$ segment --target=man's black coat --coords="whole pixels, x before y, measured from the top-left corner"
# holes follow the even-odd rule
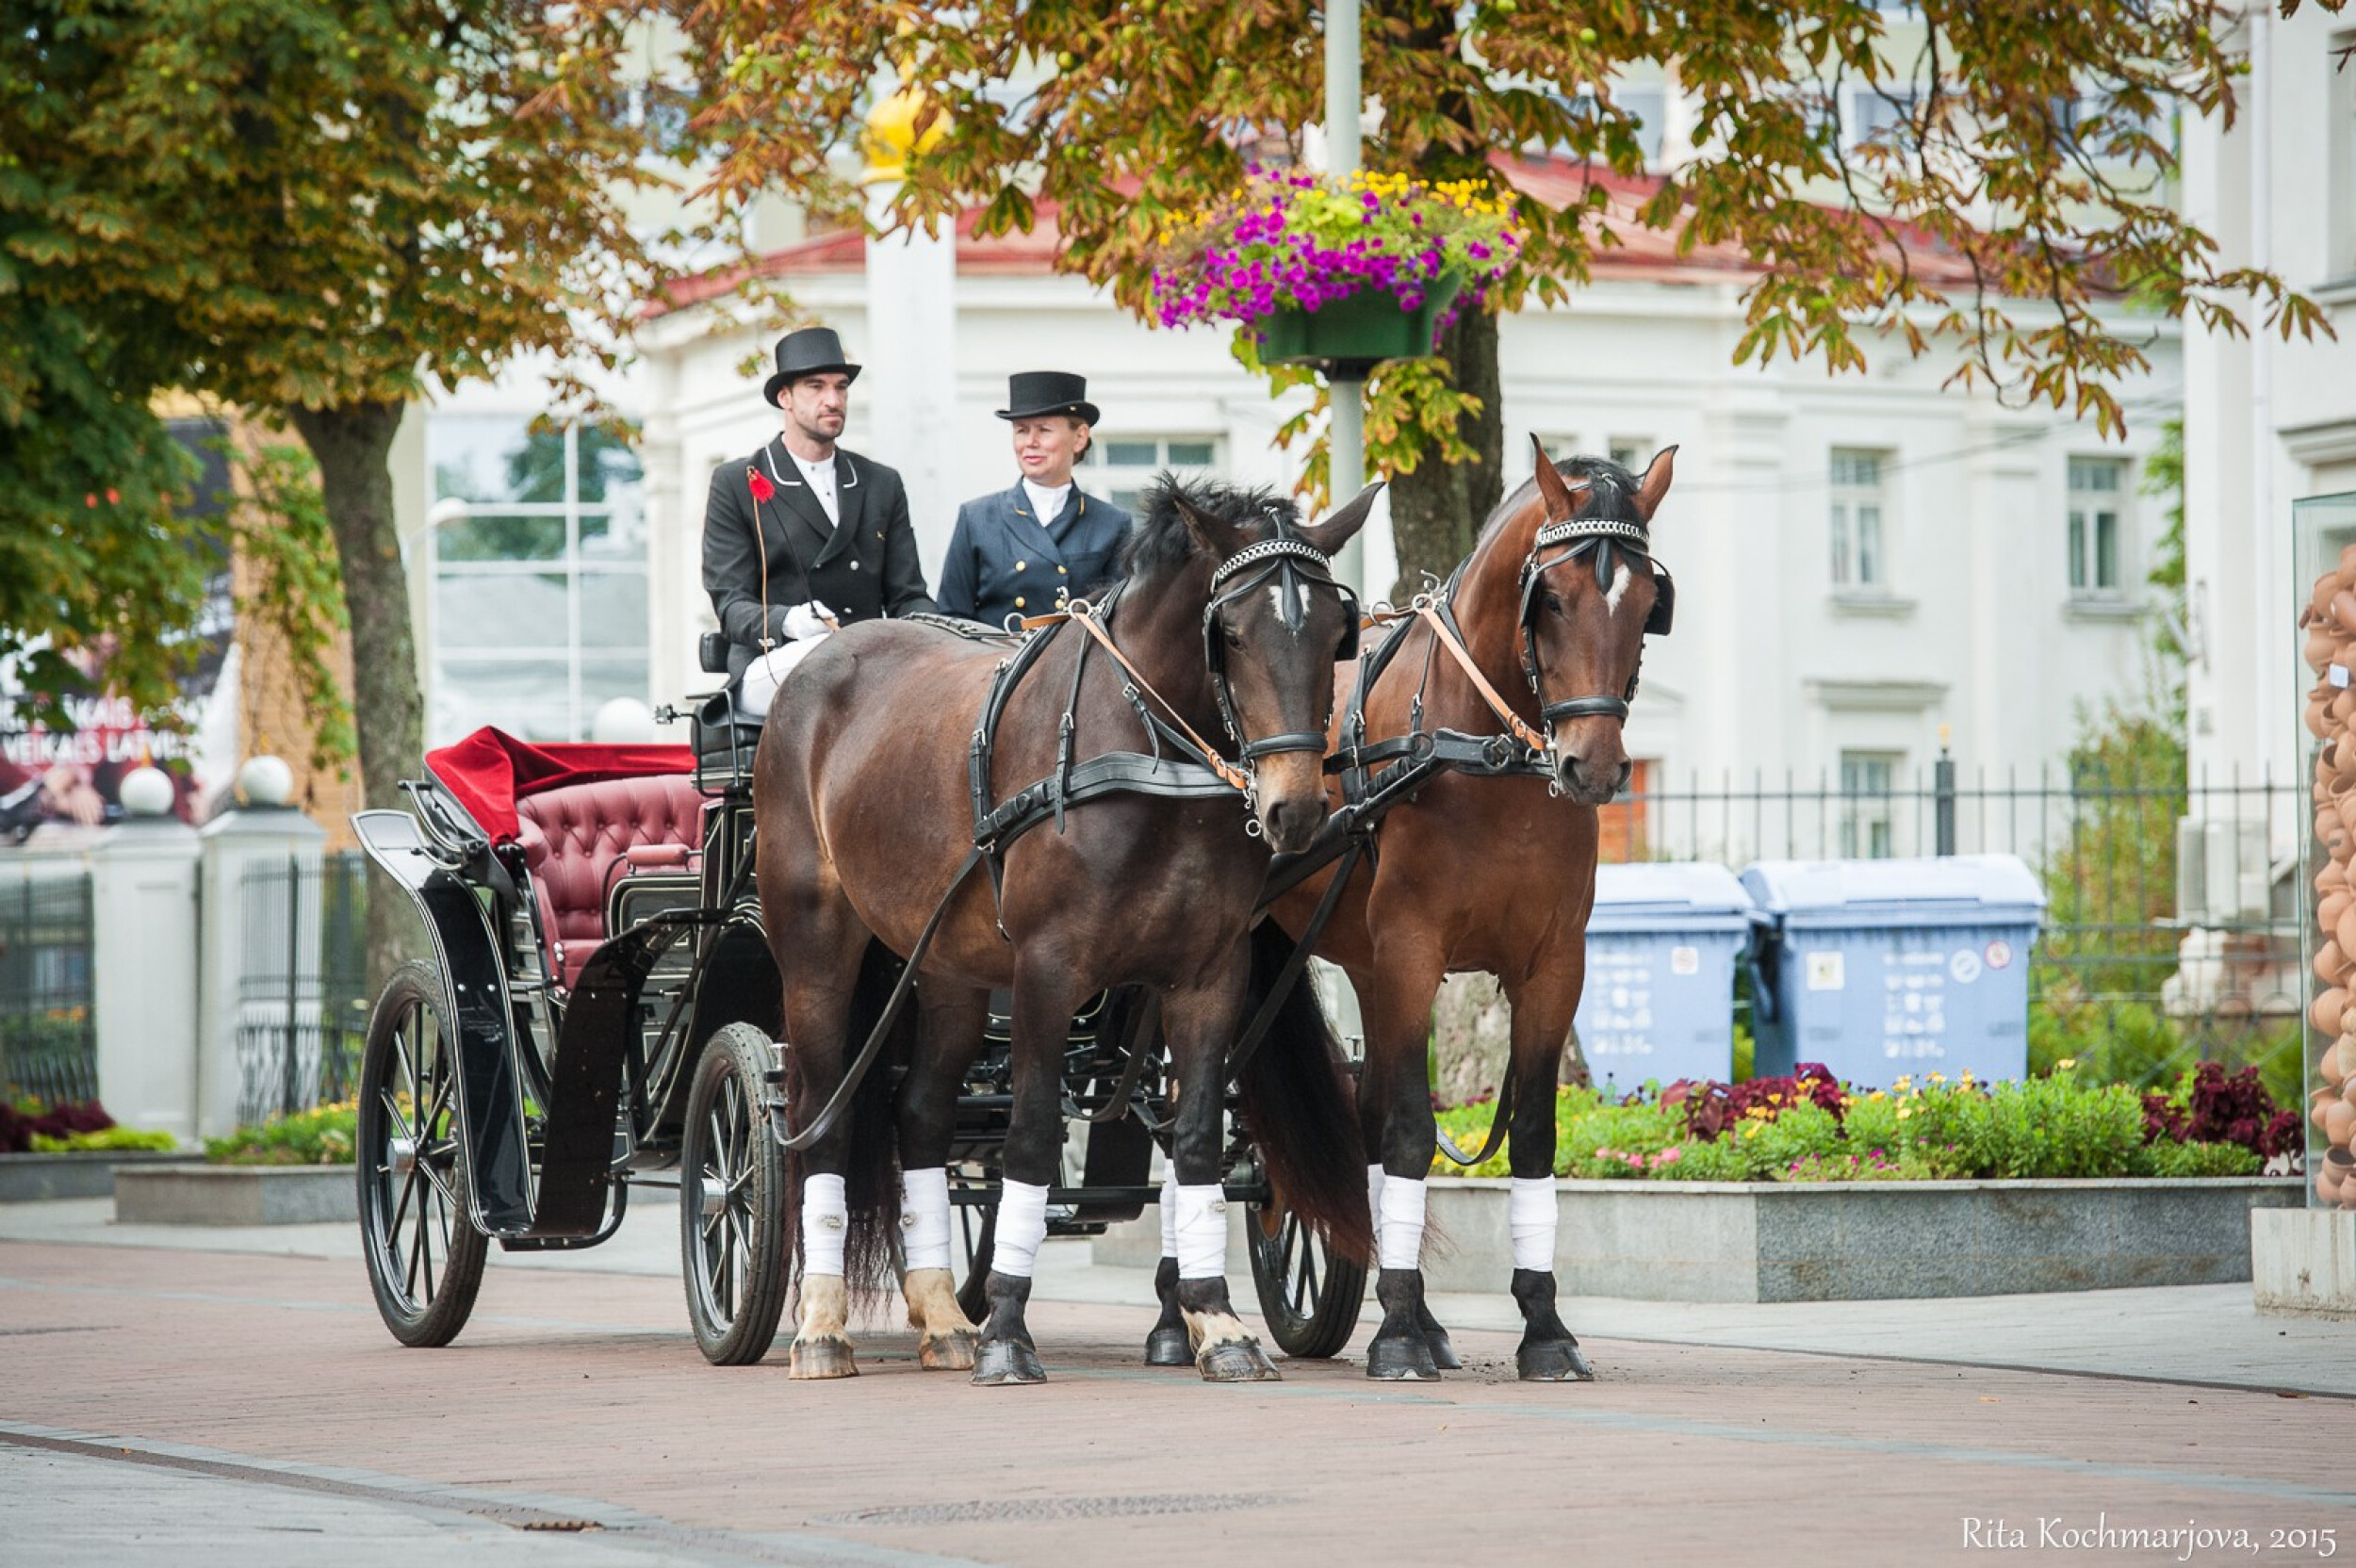
[[[759,453],[721,465],[712,477],[703,536],[703,580],[728,643],[731,679],[750,662],[761,639],[762,603],[761,558],[767,556],[768,635],[781,643],[786,610],[813,598],[826,606],[843,625],[881,616],[937,611],[926,592],[902,481],[896,471],[837,447],[835,464],[840,526],[830,522],[778,436]],[[752,475],[766,480],[772,498],[756,501]]]

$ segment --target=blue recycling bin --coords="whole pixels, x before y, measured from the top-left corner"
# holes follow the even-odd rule
[[[1753,901],[1727,868],[1707,863],[1599,865],[1595,899],[1587,929],[1585,986],[1575,1021],[1580,1048],[1595,1082],[1623,1093],[1647,1081],[1731,1078],[1733,984],[1736,964],[1749,946]]]
[[[1741,877],[1768,923],[1759,969],[1767,1000],[1758,1008],[1756,1071],[1761,1076],[1790,1073],[1799,1062],[1822,1062],[1839,1078],[1859,1087],[1886,1087],[1900,1076],[1970,1071],[1982,1081],[2019,1079],[2027,1073],[2028,966],[2046,900],[2034,874],[2015,856],[1990,855],[1908,859],[1758,862]]]

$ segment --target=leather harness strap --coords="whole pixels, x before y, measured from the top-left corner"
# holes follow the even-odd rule
[[[1487,679],[1432,600],[1418,597],[1412,612],[1430,626],[1440,645],[1449,653],[1495,715],[1513,737],[1534,753],[1546,750],[1546,740],[1513,712]]]

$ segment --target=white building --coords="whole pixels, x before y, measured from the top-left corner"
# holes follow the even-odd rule
[[[2340,495],[2356,525],[2356,19],[2307,7],[2286,20],[2253,3],[2242,25],[2251,69],[2232,131],[2214,118],[2184,122],[2184,200],[2187,216],[2220,242],[2219,265],[2266,267],[2325,307],[2339,337],[2284,342],[2255,326],[2247,338],[2189,330],[2184,346],[2187,591],[2192,645],[2187,676],[2191,761],[2196,778],[2246,786],[2195,804],[2217,823],[2204,903],[2220,923],[2263,912],[2270,874],[2285,871],[2307,835],[2300,699],[2313,678],[2299,665],[2294,615],[2307,596],[2294,559],[2293,509]],[[2271,812],[2251,786],[2267,777],[2280,785]]]
[[[1665,240],[1642,237],[1598,257],[1595,280],[1567,309],[1529,309],[1502,324],[1508,487],[1528,474],[1530,432],[1553,450],[1608,453],[1639,467],[1659,446],[1678,444],[1677,484],[1656,525],[1657,548],[1680,586],[1677,633],[1650,649],[1628,738],[1649,791],[1790,789],[1867,797],[1917,785],[1948,736],[1965,776],[2030,776],[2066,753],[2085,712],[2147,687],[2144,580],[2163,503],[2139,495],[2140,469],[2180,389],[2173,329],[2156,323],[2151,378],[2119,389],[2133,426],[2123,445],[2050,409],[2006,410],[1987,395],[1941,389],[1945,363],[1880,353],[1868,375],[1828,376],[1819,363],[1734,368],[1745,274],[1726,256],[1677,257]],[[777,428],[746,362],[766,358],[770,338],[715,300],[671,311],[645,329],[640,367],[614,398],[642,422],[644,479],[518,510],[497,498],[503,465],[539,404],[529,378],[465,394],[425,416],[415,520],[476,465],[466,531],[411,547],[428,667],[429,744],[489,721],[559,739],[582,735],[605,694],[667,701],[710,683],[695,667],[695,636],[712,622],[698,576],[701,509],[712,468],[754,449]],[[1164,465],[1290,489],[1302,457],[1271,440],[1289,408],[1233,364],[1221,331],[1152,332],[1083,282],[1052,273],[1052,213],[1036,236],[983,240],[965,234],[926,259],[844,233],[802,239],[766,258],[804,314],[836,328],[864,364],[843,443],[905,471],[930,579],[961,498],[1013,482],[1006,426],[992,417],[1012,371],[1052,368],[1083,372],[1104,415],[1082,485],[1126,496]],[[1913,808],[1840,801],[1788,841],[1749,831],[1753,807],[1661,806],[1652,840],[1733,858],[1756,851],[1906,853],[1930,846]],[[929,317],[942,326],[891,360],[877,353],[878,324]],[[1397,573],[1385,524],[1368,544],[1365,580],[1380,593]],[[477,556],[513,543],[522,560],[453,560],[452,538]],[[930,405],[954,415],[913,422],[896,411]],[[1524,168],[1517,180],[1568,180],[1567,171]]]

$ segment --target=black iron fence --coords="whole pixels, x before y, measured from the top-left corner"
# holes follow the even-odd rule
[[[363,855],[329,855],[314,865],[293,858],[284,864],[248,869],[239,889],[238,910],[242,955],[236,1043],[240,1077],[238,1118],[242,1123],[350,1099],[356,1086],[370,1001],[366,960],[367,868]]]
[[[92,1000],[92,901],[90,875],[79,867],[30,859],[0,870],[0,1096],[9,1100],[31,1097],[51,1102],[88,1101],[97,1096],[96,1044]]]
[[[1739,872],[1753,861],[2003,853],[2018,856],[2038,878],[2048,901],[2031,969],[2031,1056],[2034,1070],[2073,1059],[2106,1079],[2147,1086],[2166,1083],[2201,1059],[2259,1066],[2281,1102],[2301,1100],[2303,986],[2299,884],[2292,851],[2309,830],[2302,790],[2265,776],[2184,776],[2182,771],[2055,766],[2035,774],[1966,772],[1946,761],[1918,775],[1849,758],[1841,777],[1685,779],[1681,785],[1654,774],[1602,815],[1606,860],[1715,859]]]

